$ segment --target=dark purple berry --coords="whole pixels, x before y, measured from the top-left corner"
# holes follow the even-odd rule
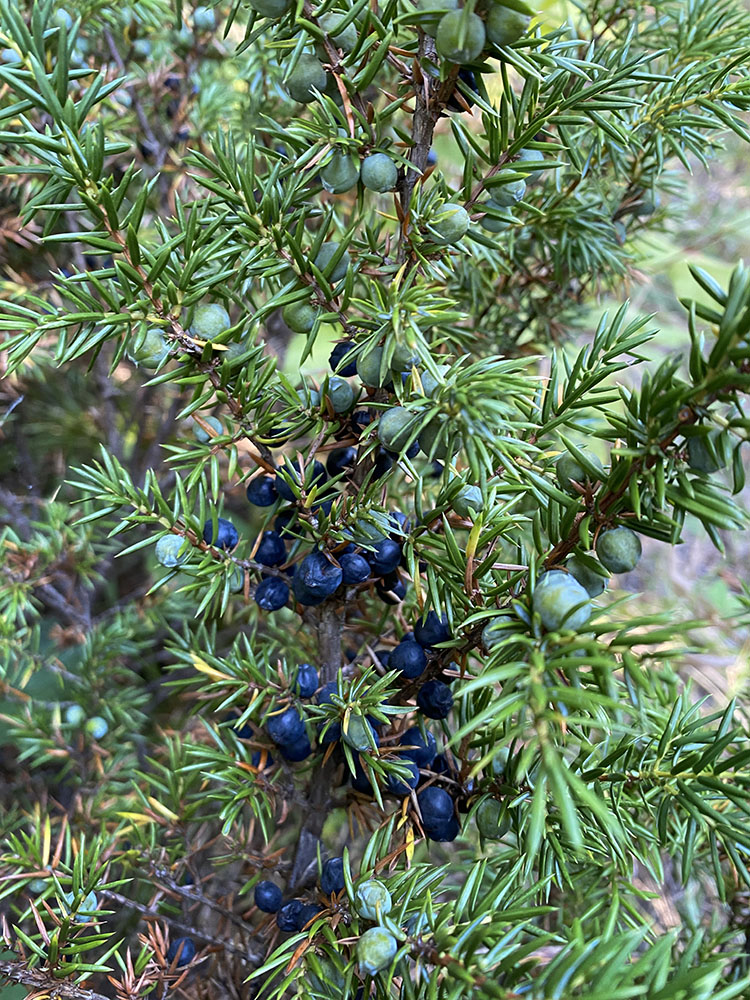
[[[373,551],[366,554],[374,575],[384,576],[395,571],[398,567],[401,560],[402,551],[401,546],[398,542],[392,539],[386,539],[376,544]]]
[[[417,642],[424,647],[428,648],[450,640],[451,635],[446,616],[439,617],[435,610],[430,610],[426,617],[416,622],[414,628],[414,636]]]
[[[429,680],[421,687],[417,695],[417,704],[420,709],[428,718],[437,719],[447,718],[453,705],[453,695],[448,685],[438,680]]]
[[[195,956],[196,952],[196,948],[192,939],[188,937],[180,937],[171,942],[166,955],[167,960],[170,965],[177,957],[176,966],[181,967],[190,963]]]
[[[301,900],[293,899],[283,904],[279,909],[277,913],[276,920],[279,929],[286,932],[294,932],[298,930],[299,920],[304,905]]]
[[[326,471],[331,478],[342,474],[353,467],[355,462],[357,453],[355,448],[350,446],[334,449],[329,455],[326,464]]]
[[[256,884],[254,892],[254,901],[257,908],[266,913],[276,913],[279,909],[282,903],[282,894],[281,889],[272,882],[264,879]]]
[[[353,355],[352,350],[352,345],[347,342],[340,342],[335,345],[329,359],[330,368],[339,375],[345,377],[351,377],[355,375],[357,371],[356,364],[356,359]]]
[[[298,666],[294,687],[296,692],[301,698],[310,698],[318,688],[319,682],[318,672],[315,667],[308,663],[303,663]]]
[[[339,561],[343,575],[343,583],[349,585],[356,585],[368,579],[370,575],[370,565],[366,558],[362,555],[354,553],[351,553],[340,556]]]
[[[273,505],[278,498],[278,495],[274,481],[270,476],[261,476],[250,481],[246,490],[247,499],[252,504],[259,507],[267,507]]]
[[[386,780],[386,788],[393,794],[399,796],[407,796],[416,787],[419,779],[419,769],[417,765],[413,760],[404,761],[404,765],[409,769],[410,774],[408,778],[401,777],[394,774],[389,774]]]
[[[419,677],[425,669],[427,664],[426,657],[424,650],[419,644],[412,640],[403,641],[391,651],[388,666],[390,670],[400,670],[404,677],[411,679]]]
[[[278,533],[274,531],[265,531],[262,536],[255,553],[255,560],[263,565],[270,566],[275,566],[279,565],[285,561],[287,556],[286,547],[284,541]]]
[[[278,577],[270,577],[261,581],[256,588],[254,598],[260,608],[267,611],[275,611],[285,606],[289,600],[290,592],[288,585]]]
[[[207,544],[211,544],[223,549],[228,550],[234,549],[238,543],[239,538],[237,530],[233,524],[228,520],[223,518],[217,518],[217,529],[214,535],[213,519],[207,520],[204,525],[203,532],[203,539]]]
[[[299,565],[294,578],[294,589],[295,595],[301,604],[312,605],[320,603],[335,592],[341,584],[343,577],[343,572],[341,568],[333,563],[321,552],[312,552],[305,557]]]
[[[266,727],[269,735],[273,742],[280,746],[288,746],[306,738],[306,731],[304,723],[296,708],[291,707],[280,713],[269,716],[266,721]]]
[[[338,857],[327,860],[323,865],[321,873],[320,882],[322,891],[327,894],[343,891],[345,885],[343,859]]]
[[[407,748],[403,750],[401,757],[414,761],[419,768],[428,768],[432,763],[436,754],[436,740],[432,733],[427,733],[426,738],[418,727],[411,727],[400,736],[400,746]]]

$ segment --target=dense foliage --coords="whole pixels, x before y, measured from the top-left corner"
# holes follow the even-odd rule
[[[744,712],[697,702],[675,668],[701,632],[671,608],[639,618],[611,593],[640,562],[643,537],[675,546],[692,518],[716,545],[745,525],[743,455],[750,370],[750,270],[739,264],[726,288],[695,268],[696,301],[684,301],[689,357],[658,352],[658,330],[623,303],[642,233],[659,230],[679,206],[683,170],[713,162],[727,133],[748,140],[750,17],[738,0],[579,0],[561,20],[520,0],[250,0],[192,8],[160,1],[0,0],[1,443],[0,450],[0,874],[0,976],[31,992],[87,1000],[173,994],[216,997],[593,998],[728,999],[750,991],[746,944],[750,838],[750,743]],[[676,884],[700,884],[708,905],[671,930],[655,922],[649,901]],[[592,297],[607,291],[624,304],[582,335]]]

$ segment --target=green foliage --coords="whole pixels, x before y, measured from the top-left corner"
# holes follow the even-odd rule
[[[599,292],[620,300],[645,244],[681,207],[683,170],[713,163],[727,134],[746,143],[750,84],[750,17],[737,0],[660,4],[581,1],[552,24],[521,0],[482,3],[252,2],[203,6],[0,0],[0,221],[17,220],[18,241],[1,256],[3,380],[0,449],[0,898],[5,946],[0,975],[37,993],[79,998],[79,984],[125,1000],[169,990],[193,995],[220,982],[237,997],[398,997],[407,1000],[574,998],[730,999],[750,990],[744,939],[750,851],[747,704],[702,702],[681,679],[680,665],[704,639],[701,625],[668,608],[642,613],[614,595],[609,577],[645,562],[697,524],[719,551],[747,524],[743,456],[750,371],[750,270],[740,263],[723,286],[699,266],[683,310],[688,353],[668,351],[655,325],[621,304],[603,312],[591,336],[577,336]],[[421,784],[450,794],[457,837],[429,837],[402,734],[414,725],[433,735],[442,756],[419,765]],[[417,679],[386,668],[388,655],[431,609],[448,622]],[[255,883],[271,876],[310,907],[303,925],[284,935],[251,904]],[[372,574],[323,597],[297,569],[311,552],[334,577],[351,545]],[[676,886],[709,901],[668,925],[654,920],[650,900]],[[427,719],[415,707],[424,680],[450,684],[454,704],[447,719]],[[345,889],[330,899],[315,888],[324,857],[343,856]],[[332,341],[349,343],[356,376],[324,369]],[[319,670],[321,697],[301,699],[294,682],[301,662]],[[287,601],[268,614],[252,599],[261,580],[276,582]],[[187,970],[169,962],[169,944],[189,935],[198,949]],[[266,475],[267,506],[247,506],[245,486]],[[259,545],[266,531],[282,532],[283,557],[266,558]],[[219,516],[237,527],[237,546],[213,545]],[[280,717],[299,729],[296,747],[268,733]],[[736,629],[745,634],[750,596],[741,594]],[[330,463],[340,448],[353,450],[334,472]]]

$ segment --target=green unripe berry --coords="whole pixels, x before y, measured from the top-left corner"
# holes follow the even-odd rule
[[[264,17],[275,19],[281,18],[291,8],[291,0],[248,0],[249,6],[259,14]]]
[[[291,302],[282,309],[282,319],[291,330],[298,333],[307,333],[312,330],[317,318],[318,313],[318,309],[308,302],[304,301]]]
[[[358,751],[362,752],[374,749],[374,742],[371,728],[369,722],[358,715],[351,713],[348,718],[345,725],[342,724],[342,738],[349,746]]]
[[[216,338],[231,327],[231,321],[227,310],[221,305],[217,303],[205,303],[197,306],[194,311],[193,318],[190,330],[193,335],[203,340],[210,341]]]
[[[382,379],[380,374],[383,356],[383,348],[379,346],[374,348],[366,354],[360,355],[357,361],[357,373],[362,382],[367,386],[373,388],[377,388],[383,386],[387,387],[391,383],[389,374],[386,374]]]
[[[501,217],[489,214],[485,214],[480,221],[480,226],[488,232],[497,233],[504,231],[510,228],[514,221],[513,215],[493,199],[489,199],[485,204],[486,208],[501,213]]]
[[[580,583],[592,598],[597,596],[603,592],[607,584],[606,577],[594,571],[573,555],[566,563],[566,567],[571,575]]]
[[[145,336],[133,353],[132,357],[139,367],[150,369],[155,369],[169,356],[169,345],[160,329],[152,327],[146,330]]]
[[[392,908],[392,900],[390,892],[384,884],[378,880],[370,879],[360,884],[355,891],[354,905],[358,914],[365,919],[372,920],[377,920],[389,914]]]
[[[335,30],[348,15],[343,13],[329,12],[319,18],[319,25],[332,40],[336,48],[348,55],[356,46],[359,37],[356,25],[352,22],[339,31]]]
[[[58,27],[65,27],[65,29],[69,31],[73,24],[73,19],[68,11],[63,8],[58,8],[52,15],[50,19],[51,24]]]
[[[396,186],[398,178],[398,168],[392,159],[385,153],[373,153],[364,158],[361,165],[360,172],[363,185],[374,192],[382,193],[392,191]]]
[[[289,94],[292,99],[300,103],[310,103],[316,100],[316,96],[312,89],[322,92],[326,89],[327,75],[320,62],[315,56],[303,53],[299,58],[294,68],[287,79],[286,86]]]
[[[438,26],[436,37],[436,48],[441,57],[454,63],[463,64],[473,62],[480,56],[485,46],[486,36],[484,23],[478,15],[471,13],[467,15],[463,9],[453,11],[443,16]]]
[[[101,739],[107,734],[109,726],[107,722],[103,717],[95,716],[88,719],[85,725],[86,731],[95,739]]]
[[[596,553],[601,563],[612,572],[617,574],[628,572],[634,569],[642,555],[642,547],[639,535],[623,525],[600,534],[596,544]]]
[[[418,358],[411,347],[405,344],[397,344],[394,349],[391,356],[390,367],[395,372],[399,372],[409,371],[412,367],[418,363]]]
[[[500,802],[495,799],[486,799],[478,806],[474,816],[478,830],[483,837],[490,840],[500,840],[508,831],[510,827],[510,819]]]
[[[406,448],[410,437],[414,429],[414,416],[403,407],[397,406],[389,409],[381,414],[378,425],[378,440],[388,451],[399,452]]]
[[[521,179],[492,188],[492,196],[490,200],[493,204],[499,207],[512,207],[518,202],[522,200],[525,194],[527,185],[525,180]]]
[[[354,393],[350,384],[343,378],[336,376],[329,377],[327,396],[335,413],[343,413],[349,411],[352,407],[354,403]]]
[[[528,176],[539,174],[545,169],[544,165],[545,161],[543,152],[536,149],[528,149],[524,148],[519,152],[516,163],[520,166],[526,164],[538,164],[537,169],[525,171]]]
[[[72,726],[80,726],[83,722],[86,716],[85,710],[79,704],[72,704],[67,707],[64,714],[65,723]]]
[[[335,253],[339,250],[340,244],[337,242],[326,242],[323,243],[314,260],[315,266],[320,270],[325,273]],[[328,278],[333,284],[343,279],[351,263],[351,259],[347,250],[344,250],[343,254],[334,267]]]
[[[437,32],[440,21],[445,14],[458,9],[458,0],[417,0],[417,6],[420,13],[419,24],[423,31],[429,36],[434,38]]]
[[[373,976],[385,969],[392,963],[398,950],[397,941],[391,933],[383,928],[373,927],[364,932],[357,943],[357,956],[361,972],[368,975]]]
[[[532,602],[532,611],[540,616],[543,627],[548,631],[556,631],[562,629],[578,630],[585,625],[591,614],[590,598],[587,592],[571,575],[562,571],[552,571],[544,574],[539,580],[533,593]]]
[[[451,442],[446,433],[437,441],[443,427],[442,423],[437,420],[433,420],[422,429],[418,438],[420,449],[429,457],[443,461],[447,458],[449,445],[452,449],[451,454],[455,454],[460,449],[460,442],[455,436]]]
[[[237,566],[233,570],[231,575],[229,588],[231,593],[239,593],[244,590],[245,574],[241,568]]]
[[[690,468],[707,474],[711,474],[716,472],[727,464],[727,457],[723,439],[719,430],[711,431],[708,436],[700,436],[690,437],[687,444],[688,458],[688,464]]]
[[[187,551],[180,555],[180,549],[183,547],[185,540],[182,536],[170,533],[159,538],[156,544],[155,551],[157,561],[166,568],[173,568],[184,562],[187,557]]]
[[[464,485],[452,502],[453,510],[463,518],[471,519],[482,511],[484,504],[481,489],[474,485]]]
[[[487,39],[496,46],[507,46],[516,41],[524,35],[528,29],[530,21],[530,17],[521,13],[498,4],[492,4],[488,13],[486,21],[486,29]]]
[[[193,26],[196,31],[211,31],[215,29],[216,25],[216,14],[214,9],[206,6],[197,6],[193,13]]]
[[[351,155],[339,152],[334,152],[333,156],[320,172],[320,180],[323,186],[328,192],[337,194],[346,192],[356,185],[360,174],[358,160]]]
[[[508,615],[499,615],[491,620],[482,630],[481,641],[484,648],[489,651],[509,635],[509,630],[513,624],[513,619]]]
[[[431,372],[427,371],[420,374],[420,379],[422,386],[424,396],[432,397],[438,390],[443,383],[436,378]],[[440,375],[446,374],[449,369],[449,365],[438,365],[437,369]]]
[[[587,482],[592,482],[591,476],[587,473],[581,465],[571,454],[566,452],[557,459],[555,468],[558,482],[561,488],[572,495],[578,495],[578,491],[573,484],[577,483],[583,485]],[[600,481],[604,476],[604,469],[598,457],[586,454],[589,461],[596,469],[598,474],[594,482]]]
[[[212,436],[199,425],[197,422],[193,430],[196,440],[204,445],[212,440]],[[219,434],[223,434],[223,427],[220,420],[213,416],[209,415],[202,417],[203,421]]]
[[[297,390],[297,395],[302,406],[307,409],[317,409],[320,405],[320,393],[314,388],[304,386]]]
[[[434,243],[446,245],[453,244],[462,238],[469,229],[470,221],[469,215],[465,208],[457,204],[448,202],[442,205],[435,220],[430,223],[430,235]]]
[[[92,891],[84,899],[79,908],[75,918],[76,922],[86,923],[96,911],[98,907],[98,900],[96,894]],[[64,892],[63,898],[68,907],[71,907],[75,899],[75,894],[72,892]]]
[[[149,39],[143,38],[138,38],[133,42],[132,47],[133,58],[139,61],[144,61],[150,58],[152,53],[152,45]]]

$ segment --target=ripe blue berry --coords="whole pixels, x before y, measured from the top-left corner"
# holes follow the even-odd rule
[[[404,677],[411,679],[421,676],[426,667],[426,655],[422,647],[411,638],[402,642],[391,651],[388,667],[392,670],[400,670]]]
[[[338,559],[343,573],[343,583],[349,585],[354,585],[362,582],[368,579],[370,575],[370,565],[364,556],[356,553],[348,553],[343,555]]]
[[[417,695],[417,703],[419,708],[428,718],[439,719],[447,718],[453,705],[453,697],[450,688],[443,682],[436,680],[430,680],[423,685]]]
[[[274,765],[273,756],[265,749],[252,751],[251,760],[251,765],[258,770],[266,770]]]
[[[282,905],[282,894],[281,889],[272,882],[264,879],[256,884],[254,894],[254,901],[257,908],[266,913],[276,913]]]
[[[322,891],[327,894],[343,891],[345,886],[343,860],[340,856],[326,860],[322,867],[320,882]]]
[[[334,347],[329,359],[329,364],[332,370],[342,377],[351,377],[357,374],[357,370],[356,359],[353,354],[353,348],[350,342],[339,342]]]
[[[301,900],[293,899],[283,904],[279,909],[276,916],[277,927],[281,930],[287,932],[294,932],[298,930],[299,920],[304,905]]]
[[[297,919],[297,930],[302,931],[309,922],[315,919],[315,918],[321,911],[319,906],[313,903],[309,903],[307,904],[303,904],[302,909],[299,911]]]
[[[351,784],[353,788],[363,794],[369,795],[373,795],[373,787],[365,770],[362,766],[358,758],[355,761],[355,773],[350,775]]]
[[[319,727],[318,734],[319,741],[323,746],[341,741],[341,723],[333,721],[329,723],[325,723]]]
[[[192,939],[188,937],[181,937],[171,942],[166,955],[168,963],[171,964],[177,957],[176,966],[181,967],[189,964],[195,956],[196,952],[196,948]],[[177,956],[179,951],[179,958]]]
[[[301,604],[313,605],[323,601],[337,590],[343,580],[343,572],[341,568],[335,565],[322,553],[317,551],[309,554],[300,562],[294,577],[294,592]]]
[[[393,539],[385,539],[375,545],[374,551],[368,552],[366,556],[374,574],[378,576],[384,576],[395,571],[400,564],[402,552],[401,545]]]
[[[420,778],[418,765],[413,761],[409,760],[402,763],[408,768],[410,773],[408,777],[402,777],[395,774],[389,774],[386,780],[386,788],[393,794],[399,796],[407,796],[417,785]]]
[[[306,733],[303,737],[291,743],[281,744],[279,748],[284,759],[290,762],[299,762],[309,757],[312,752],[312,747]]]
[[[414,761],[419,768],[428,768],[434,760],[436,753],[436,741],[434,735],[428,732],[425,738],[418,727],[411,727],[400,736],[400,746],[407,748],[402,751],[401,757]]]
[[[204,542],[226,550],[231,550],[235,548],[238,543],[239,537],[237,530],[233,524],[228,520],[223,518],[217,518],[217,527],[216,534],[214,534],[213,521],[212,519],[207,520],[204,525],[203,532],[203,538]]]
[[[318,460],[313,461],[312,471],[307,465],[305,479],[308,489],[314,485],[323,483],[327,477],[323,466]],[[276,488],[279,495],[290,502],[295,500],[295,494],[282,475],[277,471],[275,479]],[[299,465],[295,462],[289,462],[283,467],[287,477],[299,487],[300,483]]]
[[[417,621],[414,626],[414,639],[422,646],[427,648],[450,640],[451,635],[446,616],[439,617],[435,611],[431,610],[424,619]]]
[[[287,555],[285,543],[278,533],[269,530],[264,532],[258,545],[255,554],[255,560],[261,564],[267,566],[277,566],[285,561]]]
[[[250,503],[259,507],[267,507],[273,505],[278,498],[278,495],[274,481],[270,476],[262,476],[252,480],[248,485],[246,491],[247,498]]]
[[[387,668],[389,664],[390,654],[390,650],[384,649],[376,649],[375,652],[375,656],[381,665],[385,668]]]
[[[283,712],[269,717],[266,721],[266,727],[269,735],[274,742],[280,746],[292,745],[306,737],[305,725],[296,708],[290,707]]]
[[[289,600],[290,590],[286,582],[276,577],[269,577],[261,581],[256,588],[254,598],[259,607],[266,611],[275,611],[285,606]]]
[[[397,604],[404,600],[406,593],[406,585],[395,572],[384,577],[383,580],[376,583],[376,591],[380,599],[385,603],[391,605]]]
[[[332,703],[332,696],[338,692],[338,683],[335,681],[330,681],[321,687],[316,696],[316,702],[318,705]]]
[[[448,820],[444,822],[431,825],[429,829],[425,826],[425,831],[430,839],[439,842],[453,842],[460,833],[460,824],[457,817],[453,816]]]
[[[356,459],[356,448],[349,446],[335,449],[329,455],[326,464],[326,471],[331,478],[341,474],[352,468]]]
[[[309,698],[313,696],[318,687],[319,681],[318,672],[315,667],[308,663],[303,663],[298,667],[294,686],[297,694],[302,698]]]

